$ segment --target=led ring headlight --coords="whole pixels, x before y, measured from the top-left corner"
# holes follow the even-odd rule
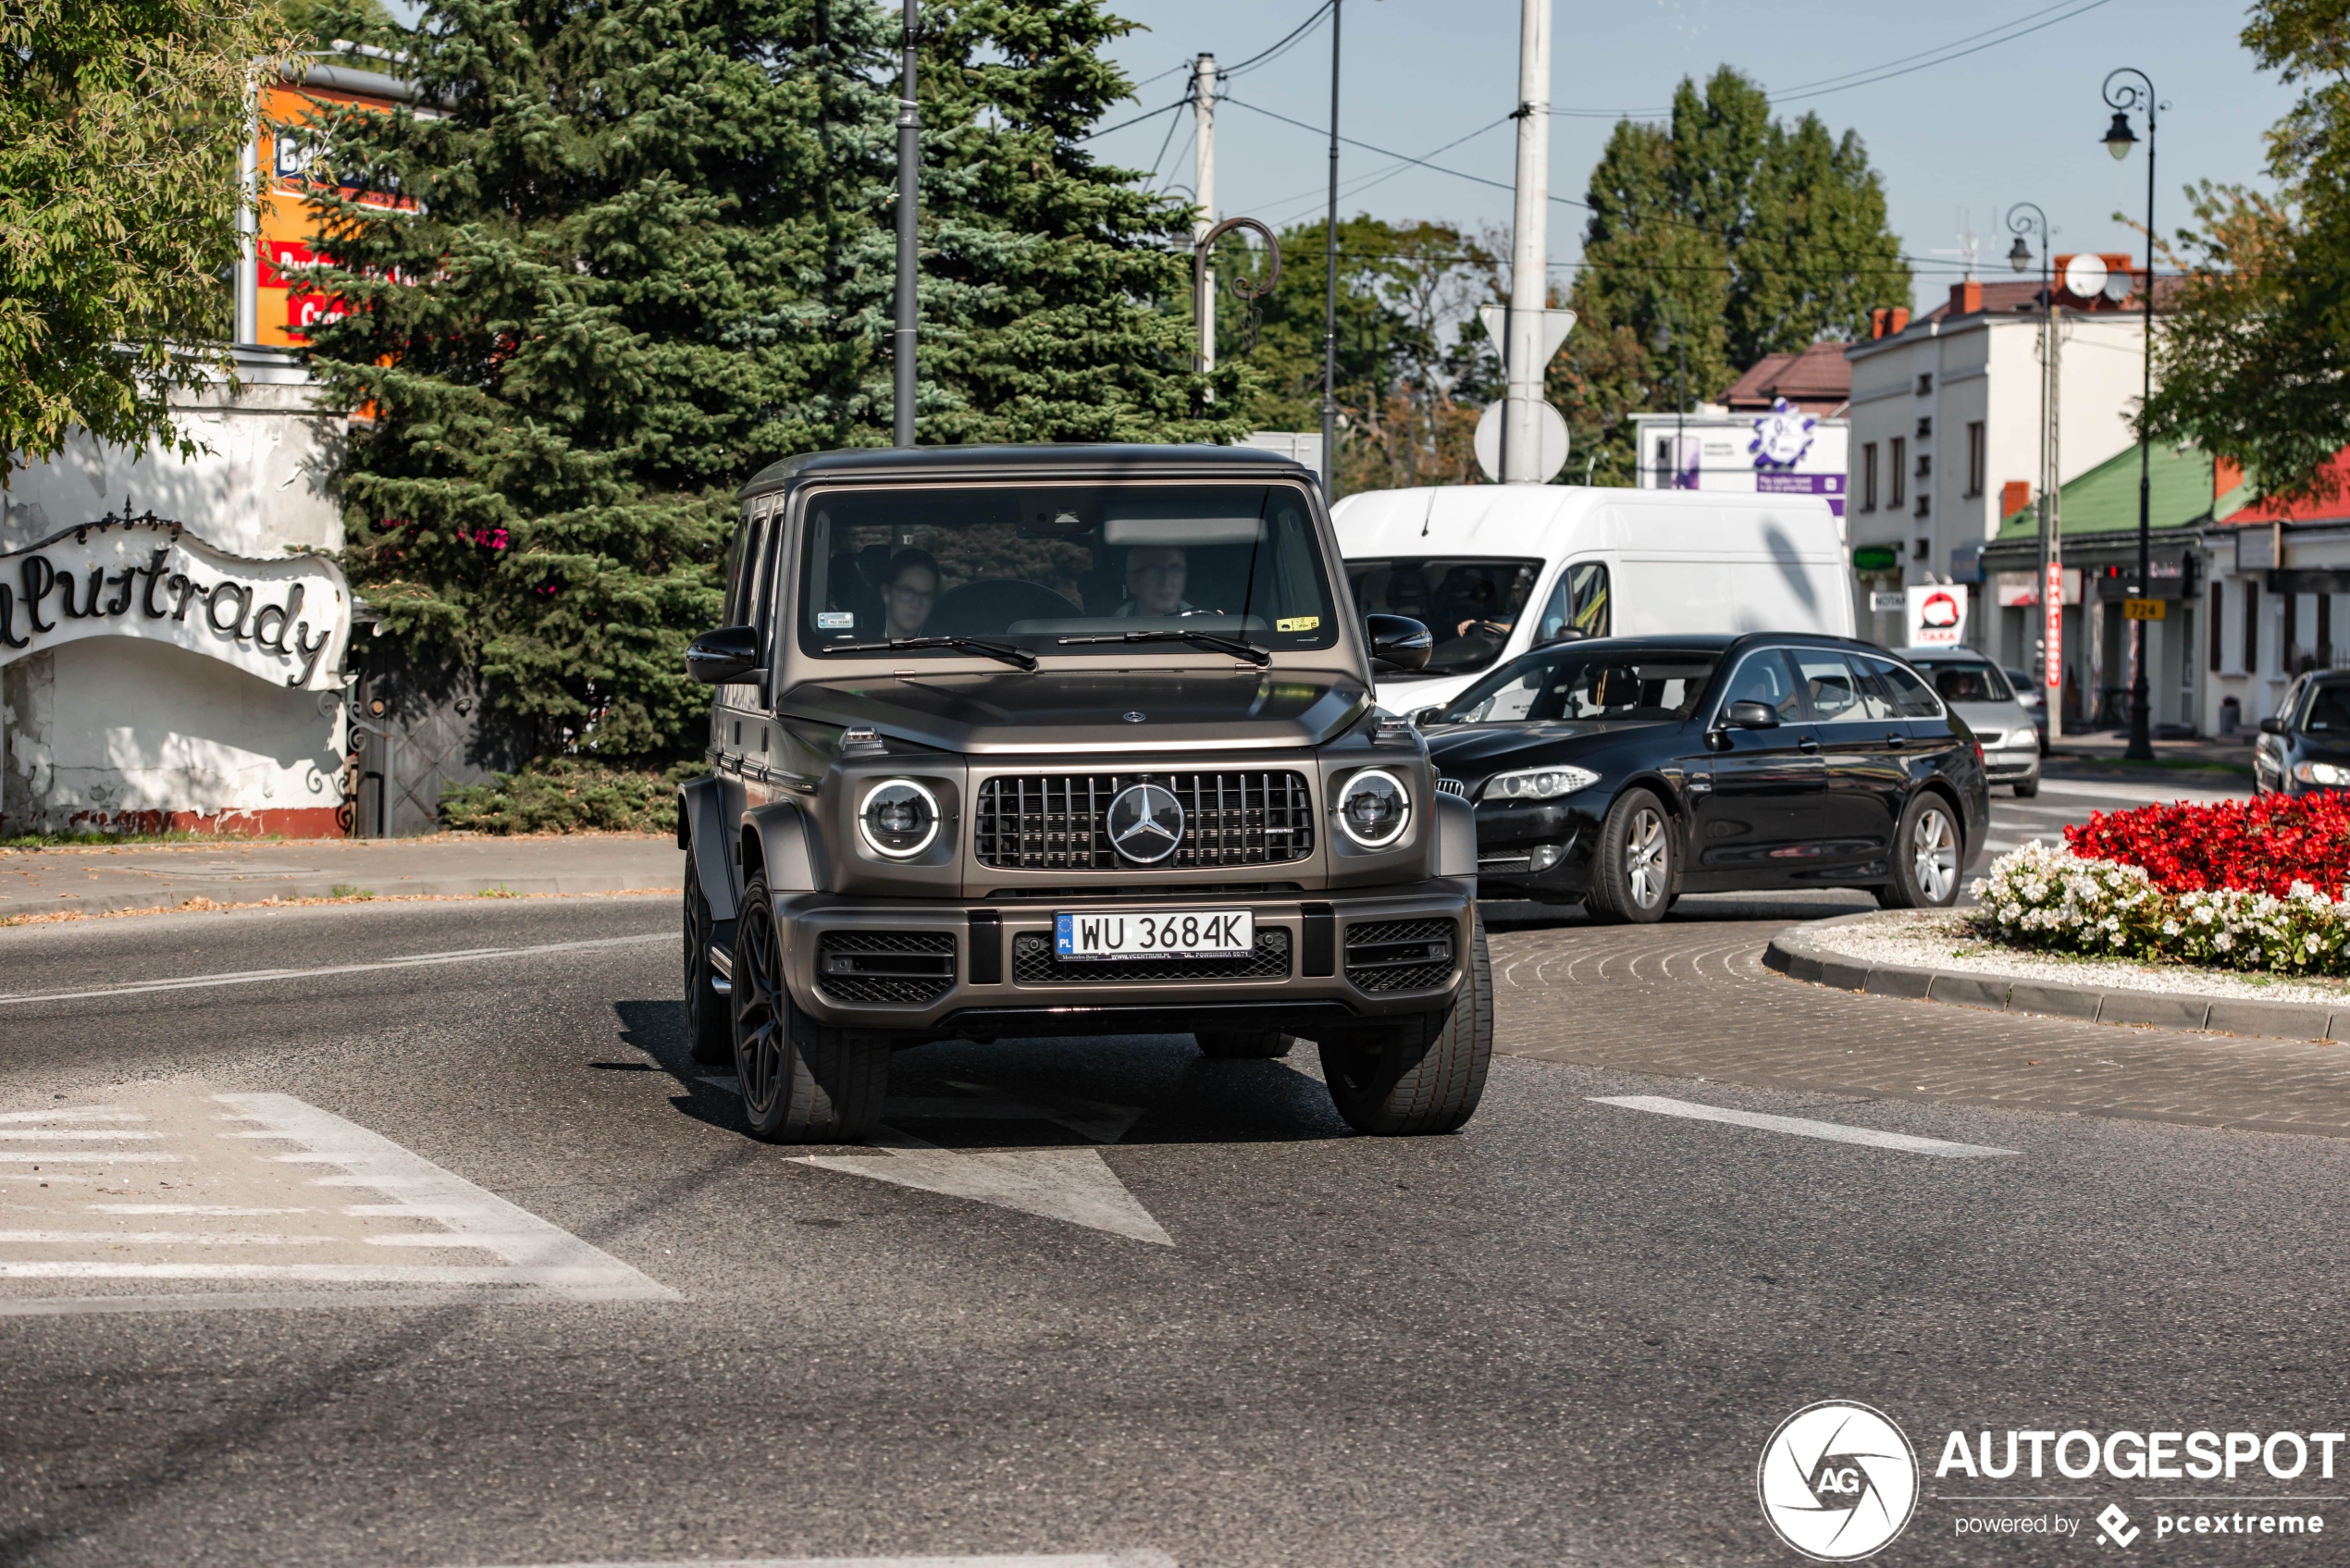
[[[942,817],[936,799],[928,788],[909,779],[895,778],[880,782],[865,794],[858,817],[860,831],[868,846],[882,856],[895,859],[907,859],[925,850],[937,836]]]
[[[1366,848],[1386,847],[1402,838],[1409,824],[1412,805],[1407,789],[1394,775],[1382,769],[1366,769],[1348,777],[1339,790],[1335,811],[1340,826],[1349,839]]]

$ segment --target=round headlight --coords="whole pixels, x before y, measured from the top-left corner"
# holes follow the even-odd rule
[[[1397,841],[1409,826],[1410,796],[1402,783],[1385,770],[1372,769],[1354,773],[1341,785],[1336,811],[1341,827],[1351,840],[1366,847],[1382,847]]]
[[[908,779],[890,779],[875,785],[865,795],[858,821],[865,842],[880,855],[893,858],[909,858],[929,846],[938,833],[941,815],[935,797],[925,786]]]

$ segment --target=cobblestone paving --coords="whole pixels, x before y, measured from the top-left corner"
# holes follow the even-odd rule
[[[2289,1043],[1973,1011],[1950,1005],[1870,996],[1793,981],[1761,965],[1767,940],[1794,922],[1874,907],[1824,896],[1775,902],[1756,895],[1684,899],[1665,923],[1650,927],[1597,927],[1575,912],[1496,904],[1488,910],[1496,998],[1497,1049],[1519,1056],[1695,1079],[1884,1098],[2002,1105],[2055,1112],[2350,1137],[2350,1045]]]

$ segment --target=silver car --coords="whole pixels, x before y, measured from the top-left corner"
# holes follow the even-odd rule
[[[2034,715],[2024,707],[2005,673],[1988,659],[1968,648],[1914,648],[1898,649],[1899,655],[1924,673],[1945,703],[1963,719],[1983,747],[1986,773],[1993,785],[2010,784],[2020,798],[2036,795],[2041,776],[2040,733]]]

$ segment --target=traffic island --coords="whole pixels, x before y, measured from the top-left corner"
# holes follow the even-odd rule
[[[1942,910],[1894,910],[1839,917],[1793,926],[1768,944],[1762,962],[1793,979],[1855,992],[1988,1010],[2099,1022],[2300,1041],[2350,1041],[2350,982],[2308,977],[2284,979],[2192,967],[2025,951],[1994,945],[1979,932],[1972,916]]]

